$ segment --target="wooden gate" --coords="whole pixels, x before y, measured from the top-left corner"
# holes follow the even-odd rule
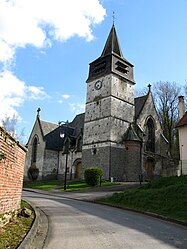
[[[147,159],[146,166],[145,166],[147,177],[145,177],[149,180],[153,179],[154,177],[154,172],[153,174],[154,168],[154,161],[151,159]]]
[[[75,179],[80,179],[81,177],[81,168],[82,162],[80,161],[79,160],[75,166]]]

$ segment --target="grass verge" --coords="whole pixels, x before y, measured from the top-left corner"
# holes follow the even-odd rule
[[[23,187],[26,188],[38,189],[45,190],[50,190],[54,189],[60,185],[62,185],[63,182],[60,180],[48,180],[44,181],[40,181],[24,182],[24,183]]]
[[[87,185],[85,181],[69,181],[67,185],[67,190],[65,190],[69,192],[74,191],[78,191],[92,189],[99,187],[100,187],[100,186],[90,187],[92,186]],[[102,181],[104,182],[101,182],[101,188],[102,187],[105,186],[109,186],[116,185],[116,183],[106,182]],[[60,189],[63,190],[63,187]]]
[[[37,189],[46,190],[52,190],[56,188],[63,191],[64,187],[63,184],[65,183],[61,180],[51,180],[49,181],[44,181],[26,182],[24,183],[24,187],[27,188]],[[66,191],[71,192],[69,191],[74,191],[87,190],[95,187],[91,187],[84,182],[86,181],[77,181],[73,180],[67,182],[67,187]],[[105,182],[103,181],[101,184],[101,186],[111,186],[117,183]],[[99,186],[95,186],[97,187]]]
[[[33,223],[35,216],[34,212],[32,212],[32,215],[28,218],[23,217],[21,216],[17,216],[17,217],[12,219],[9,223],[2,228],[0,228],[0,247],[1,249],[8,248],[13,249],[17,248],[29,231]],[[21,208],[25,207],[31,210],[32,210],[31,206],[26,202],[25,201],[21,201]]]
[[[165,216],[166,217],[172,218],[183,221],[187,221],[187,176],[180,177],[175,177],[161,178],[157,180],[154,180],[143,186],[137,189],[131,189],[120,193],[116,193],[112,196],[107,198],[102,198],[97,202],[105,203],[109,203],[121,207],[125,207],[140,211],[149,212]]]

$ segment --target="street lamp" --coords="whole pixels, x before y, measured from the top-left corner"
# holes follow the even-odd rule
[[[66,190],[67,186],[67,172],[68,156],[69,152],[70,140],[69,136],[63,132],[64,133],[60,133],[60,137],[63,139],[64,139],[66,135],[64,150],[64,154],[66,154],[65,170],[64,183],[64,191]],[[59,121],[59,125],[60,127],[63,122],[67,127],[69,122],[68,121],[68,120],[66,121]]]
[[[65,141],[64,150],[64,154],[66,154],[65,170],[64,183],[64,191],[66,191],[67,187],[67,170],[68,158],[69,150],[70,140],[67,134],[66,136],[67,136]],[[65,138],[65,133],[61,133],[60,136],[62,138],[64,138],[64,136]]]

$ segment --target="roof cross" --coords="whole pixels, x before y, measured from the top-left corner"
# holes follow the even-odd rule
[[[41,108],[38,108],[37,111],[37,117],[40,117],[40,114]]]
[[[113,25],[115,23],[115,19],[116,19],[114,10],[112,15],[113,21]]]

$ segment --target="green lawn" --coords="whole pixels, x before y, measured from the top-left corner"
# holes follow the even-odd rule
[[[58,186],[63,184],[64,183],[60,180],[49,180],[44,181],[36,181],[28,182],[24,182],[23,187],[26,188],[38,189],[45,190],[51,190],[57,187]]]
[[[112,197],[100,199],[99,202],[108,203],[122,207],[126,207],[141,211],[145,211],[162,215],[166,217],[174,218],[180,220],[187,221],[187,176],[183,176],[181,177],[177,177],[161,178],[157,180],[154,180],[147,184],[137,189],[132,189],[119,193],[115,193]]]
[[[61,180],[52,180],[48,181],[43,181],[25,182],[23,186],[23,187],[28,188],[36,189],[47,190],[52,190],[56,188],[57,188],[62,191],[63,191],[64,187],[64,182]],[[86,190],[92,188],[94,188],[89,186],[84,182],[86,181],[77,181],[71,180],[73,181],[67,181],[67,187],[66,191],[71,191]],[[101,186],[110,186],[116,184],[116,183],[107,182],[103,182],[102,181]]]
[[[9,223],[2,228],[0,228],[0,247],[1,249],[6,248],[14,249],[18,247],[18,246],[22,241],[26,235],[29,231],[35,218],[35,215],[33,210],[32,209],[32,208],[27,202],[23,201],[21,203],[21,208],[23,208],[25,207],[31,210],[32,210],[32,214],[29,218],[25,218],[21,216],[17,216],[12,219],[11,220]]]

